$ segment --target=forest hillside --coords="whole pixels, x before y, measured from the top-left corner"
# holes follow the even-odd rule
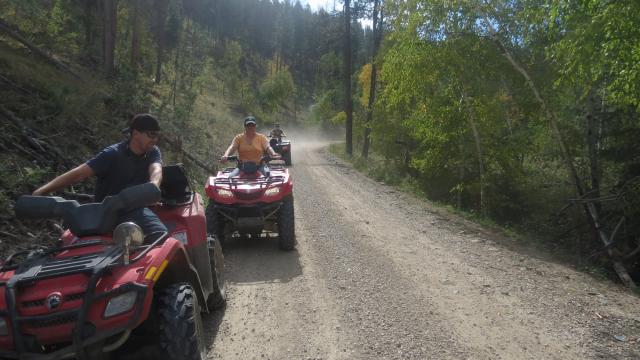
[[[58,237],[58,225],[52,222],[46,227],[24,224],[14,218],[12,204],[19,195],[27,194],[55,176],[85,161],[105,146],[124,139],[121,131],[135,113],[150,112],[160,119],[163,131],[160,144],[165,163],[184,162],[197,188],[201,188],[208,173],[215,171],[218,157],[242,128],[241,121],[248,113],[259,118],[261,132],[267,131],[277,121],[287,128],[302,125],[318,93],[327,94],[323,100],[329,112],[339,108],[342,94],[340,66],[343,34],[339,14],[316,13],[298,3],[250,0],[236,1],[139,0],[131,1],[53,1],[5,1],[0,4],[0,151],[0,245],[0,252],[4,257],[6,247],[26,248],[43,237],[52,240]],[[92,184],[80,184],[62,195],[74,197],[70,192],[91,193]],[[316,116],[313,126],[327,129],[336,127],[325,117]],[[364,47],[366,32],[355,22],[354,35]],[[364,59],[365,51],[356,46],[353,57]]]
[[[21,242],[20,232],[40,235],[14,221],[11,207],[15,198],[90,156],[99,149],[122,138],[119,131],[136,112],[152,112],[164,124],[162,146],[167,162],[185,162],[192,178],[202,182],[246,114],[258,116],[262,132],[278,121],[286,128],[314,126],[324,130],[345,131],[345,155],[378,180],[400,186],[481,220],[511,228],[588,268],[594,266],[632,286],[640,271],[640,142],[640,3],[634,0],[609,1],[546,0],[490,1],[378,0],[340,1],[333,11],[314,11],[299,1],[239,0],[26,0],[8,0],[0,3],[0,151],[0,221],[2,245]],[[91,185],[74,190],[89,192]]]

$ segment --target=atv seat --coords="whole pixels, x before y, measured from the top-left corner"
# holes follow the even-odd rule
[[[161,186],[162,200],[165,205],[173,206],[177,206],[189,203],[193,200],[193,194],[187,178],[182,164],[177,164],[175,165],[163,166],[163,174]]]

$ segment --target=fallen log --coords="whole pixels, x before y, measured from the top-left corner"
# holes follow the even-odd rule
[[[29,145],[40,153],[50,153],[55,161],[68,167],[72,165],[69,160],[60,149],[41,139],[45,136],[34,129],[26,126],[24,120],[20,119],[12,112],[0,104],[0,115],[8,119],[11,124],[20,131],[20,134]],[[25,149],[14,143],[13,145],[24,151]],[[30,133],[35,135],[39,138],[34,138],[28,134]]]
[[[0,18],[0,30],[7,35],[20,43],[36,54],[40,56],[50,63],[62,70],[68,73],[81,80],[84,80],[79,74],[63,63],[50,55],[46,52],[36,46],[29,41],[20,34],[20,30],[14,25],[9,24],[4,20]]]

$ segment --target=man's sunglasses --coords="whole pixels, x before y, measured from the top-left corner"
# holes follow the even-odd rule
[[[254,127],[257,125],[254,123],[248,123],[250,124],[246,124],[243,126],[248,127]]]
[[[160,133],[159,131],[144,131],[143,133],[147,135],[149,138],[156,139],[159,137]]]

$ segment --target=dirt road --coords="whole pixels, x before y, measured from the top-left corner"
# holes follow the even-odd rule
[[[499,236],[364,177],[331,156],[321,144],[296,144],[293,167],[297,237],[299,243],[296,251],[286,253],[277,250],[276,239],[236,240],[225,248],[229,302],[225,311],[205,318],[210,344],[209,357],[215,359],[627,359],[640,359],[640,299],[615,285],[600,281],[548,260],[507,240],[497,240]]]

